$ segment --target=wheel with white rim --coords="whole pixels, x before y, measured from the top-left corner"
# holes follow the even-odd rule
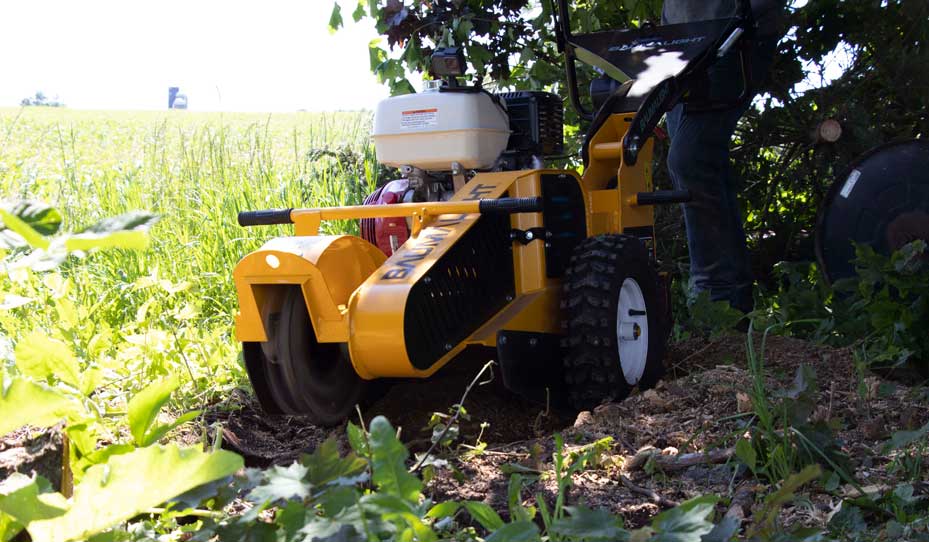
[[[603,235],[587,239],[576,247],[565,276],[562,306],[566,324],[565,378],[571,402],[577,409],[590,409],[602,402],[623,399],[638,385],[642,389],[654,386],[663,374],[662,360],[666,349],[667,333],[658,296],[658,276],[650,262],[646,248],[637,238],[623,235]]]

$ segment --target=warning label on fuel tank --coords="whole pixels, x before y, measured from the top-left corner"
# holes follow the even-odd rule
[[[405,129],[418,129],[437,125],[437,108],[426,109],[403,111],[401,114],[401,127]]]

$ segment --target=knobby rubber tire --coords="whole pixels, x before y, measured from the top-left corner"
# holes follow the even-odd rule
[[[343,421],[364,398],[368,383],[356,374],[349,359],[346,345],[339,343],[319,343],[316,339],[300,286],[284,287],[279,293],[280,311],[263,311],[263,320],[269,337],[266,343],[243,343],[243,351],[249,376],[263,409],[270,413],[307,416],[314,425],[333,426]]]
[[[621,400],[630,394],[636,384],[628,383],[623,372],[618,349],[617,312],[620,291],[625,280],[630,277],[637,282],[644,298],[648,329],[648,344],[644,371],[637,384],[642,389],[653,388],[664,374],[663,360],[668,336],[662,308],[658,295],[658,276],[650,261],[647,250],[640,240],[631,236],[611,234],[587,238],[575,248],[565,275],[563,286],[562,308],[566,330],[564,370],[570,402],[578,410],[588,410],[605,401]]]

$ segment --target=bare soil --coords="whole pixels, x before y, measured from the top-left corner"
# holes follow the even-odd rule
[[[461,421],[460,444],[475,445],[478,439],[488,444],[483,454],[468,454],[465,447],[438,452],[449,461],[449,467],[438,469],[426,487],[432,499],[482,500],[506,515],[507,486],[514,467],[529,473],[531,485],[523,496],[541,494],[553,501],[556,489],[551,472],[555,433],[561,433],[570,451],[608,437],[613,441],[597,464],[575,476],[568,500],[608,509],[623,516],[628,527],[641,526],[661,510],[692,497],[711,493],[731,498],[739,515],[748,516],[770,487],[747,472],[731,456],[731,448],[752,416],[746,392],[751,386],[744,335],[730,335],[711,341],[694,339],[672,345],[666,360],[668,375],[655,389],[635,394],[620,403],[603,404],[591,412],[559,413],[522,399],[504,390],[500,377],[488,371],[464,401],[469,418]],[[814,368],[818,382],[817,407],[813,415],[832,424],[842,450],[850,457],[856,479],[867,489],[893,488],[899,477],[881,448],[894,431],[919,428],[929,420],[929,386],[916,380],[896,381],[856,371],[851,351],[820,346],[794,339],[774,336],[768,339],[764,362],[767,390],[787,389],[801,363]],[[262,412],[248,392],[240,391],[206,413],[205,420],[210,429],[221,428],[224,447],[242,454],[250,467],[287,464],[332,436],[347,450],[344,427],[319,428],[298,417],[270,416]],[[429,448],[431,431],[426,427],[433,412],[448,413],[486,361],[486,352],[471,352],[426,380],[396,382],[361,413],[365,421],[382,414],[401,430],[401,437],[415,453]],[[0,440],[0,473],[43,471],[52,476],[55,470],[46,466],[60,460],[60,444],[24,429]],[[837,496],[820,493],[811,484],[806,506],[788,507],[781,515],[785,522],[822,526],[839,500]],[[668,459],[685,454],[711,454],[718,460],[667,471],[634,467],[636,453],[651,446]],[[918,493],[929,492],[929,485],[916,483]],[[838,495],[855,493],[851,487],[842,487]],[[198,440],[200,431],[185,436]]]
[[[620,403],[603,404],[591,412],[556,413],[507,393],[497,376],[474,388],[464,403],[471,419],[463,422],[460,443],[474,445],[482,422],[490,423],[480,436],[489,446],[481,455],[462,455],[463,449],[445,451],[451,467],[438,470],[426,489],[433,499],[483,500],[505,514],[508,483],[514,464],[527,471],[552,472],[553,433],[562,434],[569,449],[576,449],[610,436],[613,444],[597,466],[576,475],[569,499],[622,514],[630,528],[640,526],[661,510],[689,498],[710,493],[730,497],[739,509],[734,512],[746,516],[770,488],[747,472],[732,458],[725,462],[705,463],[667,472],[629,468],[632,459],[640,449],[652,447],[669,457],[690,453],[711,453],[725,458],[752,415],[746,392],[750,387],[745,336],[736,334],[709,341],[694,339],[673,345],[666,360],[668,375],[655,389],[635,394]],[[814,417],[831,422],[842,450],[850,457],[856,478],[867,489],[892,488],[897,476],[889,467],[891,459],[880,452],[893,431],[918,428],[929,420],[929,390],[924,383],[891,381],[875,375],[857,373],[849,349],[835,349],[775,335],[767,340],[764,363],[767,390],[787,389],[801,363],[814,368],[819,389]],[[398,382],[362,413],[366,421],[381,413],[389,418],[413,451],[424,451],[429,445],[428,421],[433,412],[447,412],[481,368],[484,357],[472,356],[453,363],[429,380]],[[319,429],[293,417],[277,418],[262,414],[251,401],[239,410],[214,419],[222,421],[226,445],[242,454],[254,465],[289,462],[331,435],[344,440],[344,428]],[[786,509],[782,516],[787,523],[823,525],[839,500],[813,489],[807,506]],[[553,498],[556,488],[552,476],[542,474],[524,496],[542,493]],[[839,490],[853,494],[851,486]],[[917,492],[928,490],[917,483]]]

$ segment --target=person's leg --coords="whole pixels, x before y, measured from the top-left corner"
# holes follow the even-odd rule
[[[691,259],[691,282],[696,292],[709,291],[712,300],[726,300],[735,308],[747,313],[753,309],[751,265],[744,232],[742,215],[736,194],[737,179],[730,164],[729,144],[737,122],[748,107],[746,103],[724,111],[699,113],[686,113],[680,104],[667,115],[669,134],[672,141],[667,163],[676,188],[691,189],[693,201],[683,206]],[[709,94],[713,100],[732,101],[742,92],[741,67],[736,54],[730,54],[712,67],[708,74]],[[756,43],[752,52],[751,71],[755,86],[763,79],[769,68],[776,48],[776,39],[768,39]]]
[[[741,217],[733,189],[729,165],[729,142],[736,123],[742,112],[741,108],[721,112],[687,113],[678,105],[668,116],[668,127],[672,142],[668,157],[668,165],[675,188],[691,190],[692,201],[683,206],[691,263],[691,282],[696,292],[708,291],[712,300],[724,300],[740,310],[747,312],[751,310],[751,291],[752,285]]]

